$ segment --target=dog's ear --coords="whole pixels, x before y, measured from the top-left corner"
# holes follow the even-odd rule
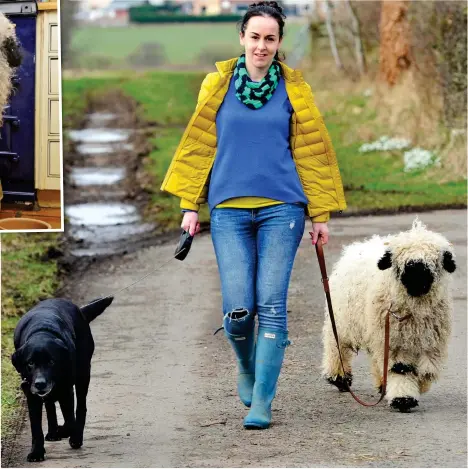
[[[68,360],[71,355],[74,354],[75,350],[74,345],[73,347],[72,341],[69,341],[69,345],[67,346],[63,339],[55,338],[53,343],[57,346],[61,357],[67,360]]]
[[[456,264],[453,258],[453,256],[451,252],[447,251],[445,251],[443,255],[443,266],[446,271],[450,273],[453,273],[456,269]]]
[[[392,265],[392,255],[390,250],[386,250],[385,254],[383,256],[378,262],[378,268],[381,270],[385,270],[391,267]]]
[[[21,347],[13,353],[11,357],[11,361],[13,365],[18,372],[18,373],[22,373],[24,366],[23,359],[24,345]]]

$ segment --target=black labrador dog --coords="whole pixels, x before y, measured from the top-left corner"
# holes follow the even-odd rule
[[[45,452],[42,425],[42,407],[44,402],[47,414],[48,430],[45,440],[54,441],[69,437],[69,445],[76,450],[83,445],[83,434],[87,410],[86,401],[90,379],[91,361],[94,350],[94,343],[89,323],[104,311],[113,301],[113,296],[96,300],[85,306],[80,308],[70,301],[63,299],[50,299],[41,302],[23,316],[15,327],[14,338],[15,351],[12,356],[12,363],[23,379],[21,386],[27,398],[32,436],[32,448],[27,457],[28,462],[43,461]],[[63,414],[64,425],[58,426],[55,402],[58,401]],[[77,404],[75,418],[74,399],[74,385]]]

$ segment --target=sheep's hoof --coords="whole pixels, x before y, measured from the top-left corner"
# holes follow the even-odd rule
[[[411,409],[417,406],[418,406],[418,402],[415,398],[411,397],[399,397],[393,399],[390,404],[391,407],[403,413],[407,413],[411,412]]]
[[[340,392],[349,392],[348,386],[350,387],[352,384],[352,375],[351,373],[347,373],[343,376],[339,375],[335,378],[329,377],[326,378],[328,383],[332,384],[338,388]]]

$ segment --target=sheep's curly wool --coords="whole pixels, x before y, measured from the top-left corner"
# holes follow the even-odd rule
[[[454,254],[450,242],[440,234],[430,231],[416,218],[411,230],[384,237],[376,236],[363,242],[357,242],[345,247],[340,258],[334,267],[330,280],[331,295],[344,361],[346,376],[350,381],[352,354],[361,348],[368,351],[372,362],[372,370],[376,387],[380,387],[383,374],[384,340],[384,319],[389,308],[399,318],[410,316],[401,322],[392,315],[390,323],[390,345],[389,372],[386,397],[390,405],[404,411],[416,405],[420,394],[428,390],[432,382],[437,379],[446,356],[450,334],[453,308],[450,290],[450,273],[455,270]],[[338,386],[344,379],[328,314],[327,312],[323,330],[324,353],[323,360],[323,372],[329,382]]]
[[[11,65],[11,57],[8,57],[8,52],[12,50],[10,45],[16,44],[15,25],[9,21],[3,13],[0,13],[0,127],[2,124],[2,115],[3,107],[6,105],[11,92],[11,80],[14,69],[14,65],[19,65],[16,63]]]

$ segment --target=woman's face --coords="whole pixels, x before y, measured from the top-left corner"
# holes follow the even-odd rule
[[[279,26],[276,20],[272,17],[256,16],[250,19],[247,24],[244,33],[240,32],[240,44],[245,47],[246,62],[260,69],[268,69],[272,63],[275,55],[279,48],[282,41],[279,36]]]

